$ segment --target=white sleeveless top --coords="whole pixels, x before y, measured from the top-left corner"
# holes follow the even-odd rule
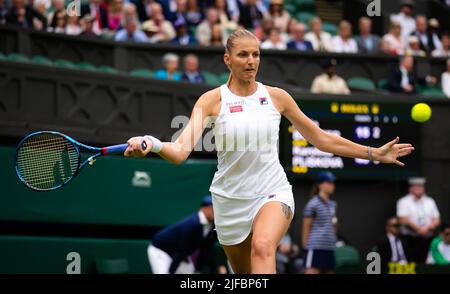
[[[210,192],[231,198],[255,198],[264,197],[275,192],[285,190],[291,190],[291,186],[288,181],[284,170],[279,161],[278,150],[279,127],[281,116],[273,104],[267,89],[264,85],[258,82],[256,92],[246,97],[237,96],[231,92],[227,85],[222,85],[220,89],[221,101],[221,110],[215,120],[213,129],[218,159],[218,169],[215,174],[210,188]]]

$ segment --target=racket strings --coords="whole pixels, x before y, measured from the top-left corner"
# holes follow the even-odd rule
[[[48,190],[61,185],[68,181],[74,175],[78,168],[78,151],[72,143],[63,137],[52,134],[41,134],[32,137],[21,145],[17,157],[17,169],[23,180],[26,184],[34,188],[42,190]]]

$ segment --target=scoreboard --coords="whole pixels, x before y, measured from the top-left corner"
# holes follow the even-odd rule
[[[292,177],[314,177],[319,171],[326,170],[331,171],[340,178],[355,179],[371,178],[376,179],[397,179],[420,175],[420,125],[412,120],[410,114],[413,103],[377,102],[349,102],[340,99],[338,100],[311,100],[297,101],[302,111],[320,127],[326,131],[346,138],[363,145],[375,147],[381,146],[398,136],[400,137],[400,142],[411,143],[415,146],[415,151],[410,155],[399,159],[407,165],[403,168],[393,164],[387,165],[360,159],[347,158],[320,151],[304,139],[302,135],[285,119],[281,127],[281,140],[280,144],[282,161]]]

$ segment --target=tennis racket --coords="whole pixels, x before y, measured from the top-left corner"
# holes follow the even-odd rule
[[[92,165],[98,157],[115,153],[118,154],[123,153],[127,148],[129,144],[121,144],[101,148],[88,146],[77,141],[68,136],[58,132],[50,131],[40,131],[28,135],[20,142],[16,150],[14,162],[16,174],[21,181],[29,188],[36,191],[51,191],[62,187],[75,177],[87,164]],[[95,153],[82,163],[80,149],[93,153]],[[147,146],[144,140],[141,144],[142,151],[146,151]]]

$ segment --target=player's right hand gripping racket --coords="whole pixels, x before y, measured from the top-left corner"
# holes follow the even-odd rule
[[[16,151],[14,163],[16,173],[20,180],[29,188],[36,191],[49,191],[57,189],[65,185],[77,175],[81,169],[87,165],[88,163],[92,165],[96,158],[102,156],[114,153],[121,154],[127,149],[128,144],[123,144],[105,147],[101,148],[88,146],[77,141],[62,133],[50,131],[41,131],[30,134],[23,139],[19,144]],[[81,163],[81,158],[80,150],[96,153]],[[146,151],[147,146],[144,140],[141,144],[142,151]]]

